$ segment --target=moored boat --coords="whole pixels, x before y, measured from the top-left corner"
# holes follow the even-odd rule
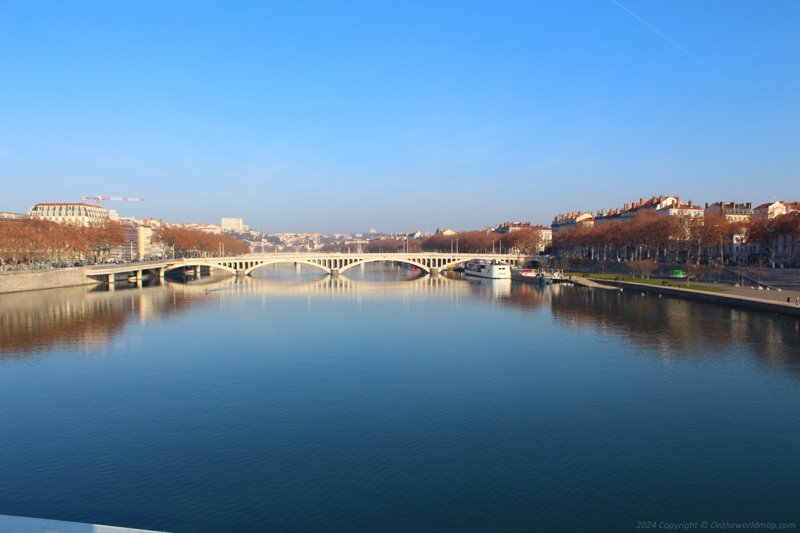
[[[537,274],[538,273],[536,269],[520,268],[513,268],[512,271],[512,278],[517,279],[521,281],[533,281]]]
[[[544,270],[530,269],[521,269],[517,268],[512,270],[512,279],[532,283],[536,283],[540,285],[548,285],[553,283],[553,275],[543,271]]]
[[[466,275],[491,279],[511,279],[511,270],[508,264],[501,261],[494,260],[490,261],[482,260],[475,260],[465,263],[464,272]]]

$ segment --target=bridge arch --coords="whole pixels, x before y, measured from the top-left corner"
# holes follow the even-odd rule
[[[440,268],[440,270],[445,270],[450,269],[460,264],[466,263],[471,261],[480,260],[487,260],[479,256],[482,254],[478,254],[474,257],[466,256],[461,256],[456,259],[450,261],[443,264]],[[511,266],[515,266],[518,262],[513,258],[507,258],[503,260]]]
[[[255,270],[269,265],[282,264],[303,264],[315,267],[329,274],[332,273],[330,269],[323,265],[309,260],[286,258],[287,259],[280,258],[273,260],[268,260],[248,268],[244,272],[245,275],[250,275]]]
[[[357,266],[364,265],[368,263],[379,262],[394,262],[408,264],[418,267],[426,273],[430,273],[430,268],[422,263],[409,259],[401,258],[394,258],[390,259],[379,257],[375,257],[377,258],[361,259],[340,268],[339,272],[343,273],[352,268]]]
[[[445,270],[450,269],[460,264],[468,262],[473,260],[477,260],[481,258],[472,258],[460,257],[452,261],[446,263],[441,266],[441,270]]]
[[[236,270],[225,265],[214,262],[199,262],[185,263],[178,263],[169,265],[163,268],[165,273],[174,270],[181,268],[196,267],[202,266],[204,267],[217,268],[225,270],[233,274],[236,274]]]

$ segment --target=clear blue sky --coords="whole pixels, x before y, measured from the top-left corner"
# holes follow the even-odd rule
[[[218,222],[219,216],[241,216],[252,226],[267,231],[348,231],[476,228],[514,218],[547,224],[557,212],[613,207],[644,195],[675,194],[694,201],[800,199],[800,1],[630,0],[490,2],[180,2],[0,1],[0,210],[24,211],[37,201],[72,201],[84,194],[145,196],[143,204],[108,203],[123,215],[152,216],[175,221]]]

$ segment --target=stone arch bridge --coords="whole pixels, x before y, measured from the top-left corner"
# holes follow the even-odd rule
[[[183,258],[110,265],[96,265],[86,269],[87,276],[99,282],[111,283],[134,278],[139,281],[145,276],[157,276],[162,278],[170,271],[205,273],[214,269],[226,271],[235,275],[249,275],[259,268],[270,265],[281,264],[309,265],[334,276],[372,262],[396,262],[412,265],[429,274],[435,274],[455,267],[468,261],[478,259],[503,261],[513,266],[521,266],[532,261],[546,262],[544,257],[513,254],[430,253],[309,253],[253,254],[231,257]]]

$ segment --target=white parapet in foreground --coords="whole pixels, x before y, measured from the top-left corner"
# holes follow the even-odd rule
[[[0,515],[0,533],[156,533],[149,530],[135,529],[119,527],[52,520],[23,517]]]

